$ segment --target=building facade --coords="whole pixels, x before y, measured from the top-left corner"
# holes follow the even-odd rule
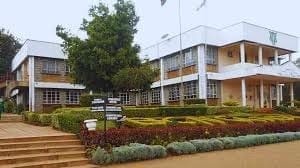
[[[176,36],[142,50],[140,57],[149,60],[153,67],[160,70],[160,75],[152,85],[152,90],[149,92],[142,93],[137,96],[137,104],[159,104],[163,105],[178,104],[180,100],[200,99],[204,99],[208,105],[221,105],[225,102],[232,101],[236,101],[242,106],[249,106],[258,108],[269,107],[279,105],[282,99],[282,87],[287,85],[290,89],[290,101],[293,102],[294,96],[293,83],[300,80],[300,70],[292,61],[292,54],[298,51],[298,37],[243,22],[219,29],[203,26],[198,27],[182,33],[182,49],[180,46],[180,37]]]
[[[54,110],[56,108],[60,107],[79,106],[79,98],[81,93],[85,88],[84,86],[72,83],[72,80],[69,75],[70,69],[66,62],[68,57],[64,53],[60,44],[33,40],[26,40],[22,47],[12,61],[12,72],[6,80],[2,80],[0,84],[1,96],[14,98],[17,104],[23,104],[27,110],[31,111],[46,112]]]

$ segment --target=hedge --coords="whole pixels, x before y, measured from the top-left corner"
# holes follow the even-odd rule
[[[92,155],[92,159],[93,163],[98,164],[122,163],[125,162],[132,161],[136,161],[153,159],[166,157],[167,155],[166,149],[162,146],[156,145],[153,146],[141,144],[129,144],[129,146],[125,146],[117,147],[113,148],[111,153],[109,153],[103,149],[99,148],[97,148],[95,152]]]
[[[119,146],[128,144],[133,143],[152,144],[163,145],[170,142],[198,139],[202,139],[231,136],[234,137],[243,135],[254,134],[259,134],[272,133],[292,131],[300,131],[300,121],[295,121],[293,122],[282,122],[260,123],[250,124],[252,123],[246,123],[223,125],[206,126],[184,127],[176,127],[154,128],[131,128],[111,129],[107,131],[107,142],[113,146]],[[83,124],[80,134],[80,137],[83,143],[87,146],[105,146],[104,137],[104,131],[89,132]]]
[[[241,107],[237,106],[239,107],[230,106],[226,107],[216,106],[208,106],[207,109],[207,114],[210,115],[222,114],[239,113],[249,113],[253,111],[254,110],[250,107]]]
[[[146,118],[157,117],[176,116],[196,116],[203,115],[207,114],[207,108],[206,106],[198,105],[192,105],[190,106],[181,107],[177,106],[171,107],[173,106],[168,107],[164,107],[146,108],[139,108],[129,107],[123,108],[122,114],[128,117],[142,117]]]
[[[172,155],[180,155],[198,153],[229,149],[241,148],[254,146],[284,142],[298,140],[300,140],[300,132],[285,132],[283,133],[279,133],[256,135],[250,135],[234,137],[228,137],[218,138],[193,140],[182,142],[173,142],[167,145],[166,147],[157,145],[147,145],[135,143],[127,146],[115,147],[112,148],[111,152],[107,152],[107,151],[99,147],[92,153],[92,159],[93,163],[98,164],[103,164],[120,163],[132,161],[148,160],[153,159],[166,157],[167,154]]]

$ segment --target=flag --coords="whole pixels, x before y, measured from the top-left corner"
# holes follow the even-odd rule
[[[163,6],[166,2],[168,0],[161,0],[161,6]]]
[[[203,0],[203,1],[200,5],[196,10],[198,11],[203,7],[206,5],[207,0]]]

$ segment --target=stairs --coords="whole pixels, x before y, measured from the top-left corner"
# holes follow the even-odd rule
[[[1,116],[0,123],[5,123],[18,122],[22,122],[22,117],[21,115],[13,114],[2,113]]]
[[[82,146],[80,142],[75,135],[55,135],[51,136],[29,137],[14,138],[0,139],[0,168],[50,168],[71,167],[76,168],[74,167],[88,168],[97,167],[96,165],[91,165],[89,160],[85,157],[85,153],[84,146]]]

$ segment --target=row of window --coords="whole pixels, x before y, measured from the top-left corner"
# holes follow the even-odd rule
[[[47,89],[43,91],[43,104],[61,104],[61,92],[59,90],[55,89]],[[78,91],[66,91],[65,94],[65,98],[66,104],[79,104],[80,94],[80,92]]]
[[[53,59],[49,59],[47,60],[43,60],[42,63],[42,73],[53,74],[58,74],[61,70],[59,68],[59,61]],[[64,70],[67,75],[70,71],[70,68],[68,64],[66,63],[65,62],[64,67],[65,65]]]

